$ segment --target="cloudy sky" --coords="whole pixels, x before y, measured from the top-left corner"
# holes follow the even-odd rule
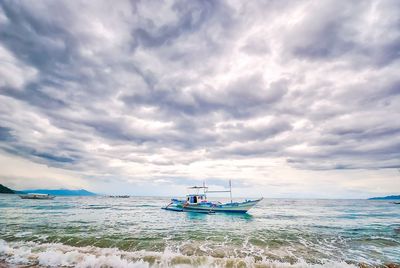
[[[0,0],[0,182],[15,189],[44,188],[83,188],[102,193],[118,193],[153,195],[175,195],[185,192],[185,187],[205,181],[216,188],[223,188],[231,178],[235,194],[241,196],[288,197],[362,198],[375,195],[400,193],[400,0],[370,1],[206,1],[64,1]]]

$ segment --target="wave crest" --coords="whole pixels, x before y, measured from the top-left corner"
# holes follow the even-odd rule
[[[123,268],[152,267],[255,267],[260,268],[265,267],[275,267],[273,268],[286,267],[297,268],[310,267],[314,268],[325,267],[339,268],[344,267],[358,267],[354,264],[350,264],[343,262],[332,262],[320,264],[309,264],[304,261],[299,261],[294,263],[282,262],[265,259],[257,260],[252,257],[236,258],[231,257],[203,256],[184,255],[166,250],[163,252],[141,251],[129,252],[113,248],[83,247],[73,247],[57,243],[51,244],[40,244],[33,242],[16,242],[8,243],[4,240],[0,240],[0,260],[8,264],[16,266],[21,266],[30,265],[30,267],[57,267],[61,266],[66,267],[119,267]]]

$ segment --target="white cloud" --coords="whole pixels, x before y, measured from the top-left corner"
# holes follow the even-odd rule
[[[0,88],[12,88],[18,90],[22,90],[25,85],[29,82],[33,81],[37,78],[38,74],[37,70],[28,65],[25,64],[19,60],[8,50],[4,47],[0,45],[0,78],[1,76],[0,83]]]
[[[399,45],[400,33],[397,23],[400,8],[396,1],[371,1],[361,3],[329,1],[322,4],[308,1],[292,2],[245,3],[239,2],[120,2],[116,4],[106,2],[41,2],[34,6],[10,1],[1,2],[0,54],[5,60],[0,62],[0,128],[0,147],[4,153],[17,155],[33,165],[44,165],[75,174],[99,190],[126,189],[125,185],[142,185],[146,192],[151,184],[169,182],[176,186],[205,178],[223,180],[230,178],[243,185],[247,183],[268,192],[268,184],[281,196],[289,193],[304,196],[321,188],[319,197],[330,194],[330,185],[336,184],[334,196],[350,196],[357,187],[363,191],[373,193],[381,180],[381,193],[400,190],[393,172],[400,164],[400,126],[397,122],[400,115]],[[49,170],[48,182],[62,185],[64,180],[51,180],[52,174]],[[278,180],[284,192],[273,186]],[[360,181],[357,172],[367,179]]]
[[[89,189],[94,188],[88,182],[81,179],[79,174],[64,170],[47,166],[43,164],[38,164],[23,158],[3,153],[0,155],[1,169],[1,183],[5,184],[11,188],[16,190],[45,188],[46,189],[55,189],[64,188],[79,189],[84,188]]]

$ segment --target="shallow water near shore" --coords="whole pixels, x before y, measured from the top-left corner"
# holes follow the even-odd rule
[[[63,266],[68,267],[339,267],[356,266],[362,263],[375,266],[391,263],[400,263],[400,206],[386,201],[350,200],[319,200],[265,199],[247,214],[203,214],[166,211],[159,209],[169,202],[169,198],[161,197],[133,197],[124,199],[101,197],[58,197],[54,200],[22,200],[16,195],[0,195],[0,261],[14,267],[26,265],[41,267]]]

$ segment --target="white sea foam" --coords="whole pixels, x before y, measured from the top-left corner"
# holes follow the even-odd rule
[[[15,237],[21,238],[22,237],[29,236],[33,233],[31,232],[27,231],[29,232],[20,232],[15,234]]]
[[[12,265],[26,265],[50,267],[56,267],[60,266],[69,267],[119,267],[123,268],[162,267],[175,267],[179,268],[192,267],[265,267],[283,268],[285,267],[296,268],[320,268],[324,267],[335,268],[340,268],[357,267],[343,262],[330,262],[323,264],[309,264],[304,261],[300,261],[293,264],[265,259],[260,260],[256,260],[252,257],[237,258],[229,257],[195,256],[189,256],[167,250],[160,252],[141,251],[129,252],[111,248],[83,247],[74,247],[61,244],[40,244],[32,242],[14,242],[8,243],[0,239],[0,260],[3,260]]]

